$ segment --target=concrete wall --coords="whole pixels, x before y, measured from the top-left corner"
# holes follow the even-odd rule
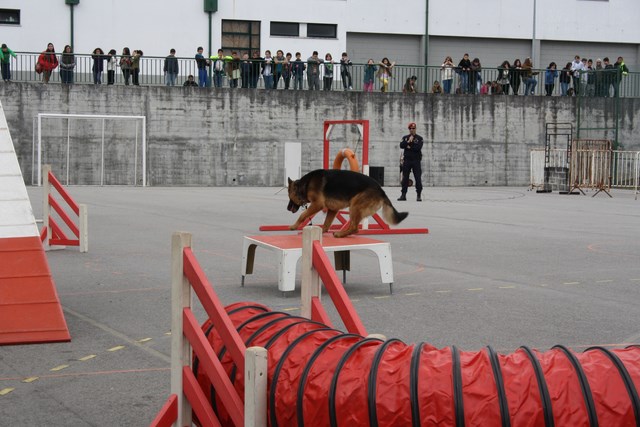
[[[302,142],[302,173],[322,167],[322,131],[323,120],[370,119],[370,165],[385,167],[385,185],[398,185],[399,142],[409,122],[418,122],[418,131],[425,139],[423,167],[425,185],[442,186],[504,185],[523,186],[529,184],[529,149],[544,147],[546,122],[575,122],[575,98],[504,96],[446,96],[343,92],[282,91],[77,85],[73,86],[10,83],[0,86],[0,95],[26,183],[31,184],[32,168],[33,118],[39,113],[147,115],[147,183],[158,186],[189,185],[218,186],[242,185],[255,186],[281,186],[284,179],[284,142]],[[102,125],[85,121],[72,121],[69,127],[71,184],[99,184]],[[105,125],[105,184],[133,184],[133,169],[135,129],[130,122]],[[56,174],[66,176],[67,122],[50,120],[43,128],[45,162],[51,163]],[[640,99],[621,99],[620,139],[625,149],[640,150],[640,144],[635,131],[640,119]],[[596,99],[581,114],[591,127],[614,127],[612,100]],[[333,130],[330,160],[340,148],[357,146],[359,140],[357,128],[350,126],[338,126]],[[590,137],[601,139],[603,132],[591,132]]]

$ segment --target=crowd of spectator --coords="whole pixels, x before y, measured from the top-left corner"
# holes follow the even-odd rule
[[[617,96],[620,82],[629,71],[621,56],[612,64],[608,58],[592,60],[578,56],[559,70],[555,62],[551,62],[544,71],[535,69],[531,58],[515,59],[512,64],[506,59],[498,66],[495,80],[483,81],[483,69],[479,58],[471,59],[466,52],[456,66],[451,56],[445,57],[440,70],[440,81],[434,81],[430,92],[436,94],[518,94],[533,95],[540,79],[544,84],[544,94],[552,96],[557,81],[562,96],[582,95],[598,97]],[[203,47],[199,47],[194,57],[197,71],[197,79],[192,75],[188,75],[182,86],[221,87],[226,83],[232,88],[257,88],[260,77],[266,89],[277,89],[281,80],[284,89],[289,89],[302,90],[306,78],[308,90],[332,90],[335,70],[339,71],[342,88],[346,91],[353,89],[352,63],[347,52],[343,52],[339,61],[333,59],[331,53],[326,53],[322,59],[317,51],[304,60],[300,51],[293,54],[278,49],[274,57],[268,49],[262,57],[256,50],[251,56],[233,51],[228,55],[221,49],[209,57],[203,56]],[[140,62],[143,55],[142,50],[131,50],[125,46],[119,56],[114,48],[106,54],[101,48],[94,49],[91,55],[93,80],[94,84],[101,84],[103,73],[107,71],[107,85],[114,85],[116,72],[119,67],[125,85],[140,85]],[[46,50],[39,55],[35,65],[35,72],[42,75],[42,83],[48,83],[53,71],[59,67],[62,84],[73,84],[76,59],[71,46],[66,45],[58,60],[53,43],[48,43]],[[379,63],[370,58],[363,67],[362,87],[365,92],[373,92],[376,80],[382,92],[388,92],[396,63],[385,57]],[[169,54],[164,60],[163,69],[166,86],[176,86],[180,68],[175,49],[170,49]],[[5,82],[11,80],[11,58],[17,55],[3,43],[0,48],[0,60],[2,77]],[[417,93],[417,77],[413,75],[407,78],[402,88],[403,94]]]
[[[520,94],[520,86],[524,87],[524,96],[533,95],[538,82],[537,76],[541,72],[535,70],[531,58],[525,58],[524,63],[519,59],[515,59],[512,64],[506,59],[497,68],[497,79],[483,82],[482,77],[482,67],[479,58],[470,59],[469,54],[466,53],[456,66],[451,57],[447,56],[441,66],[441,75],[442,87],[437,80],[432,89],[432,93],[451,94],[453,89],[454,73],[459,76],[455,90],[455,94]],[[602,60],[598,58],[594,63],[592,59],[582,58],[577,54],[572,62],[567,62],[564,68],[559,71],[555,62],[551,62],[544,71],[544,84],[546,96],[552,96],[557,79],[560,84],[561,96],[579,95],[604,97],[618,95],[619,85],[623,77],[630,72],[621,55],[613,65],[607,56]]]

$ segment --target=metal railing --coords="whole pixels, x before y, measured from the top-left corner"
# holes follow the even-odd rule
[[[488,94],[499,94],[504,86],[511,95],[517,89],[516,94],[523,95],[527,84],[523,72],[511,70],[509,84],[502,85],[498,83],[499,71],[497,67],[484,67],[479,72],[467,73],[458,72],[455,68],[450,71],[450,84],[446,84],[452,94],[465,93],[480,94],[484,84],[489,81]],[[579,87],[575,88],[572,81],[568,86],[588,96],[601,97],[614,97],[617,91],[620,97],[640,97],[640,73],[630,73],[624,76],[606,74],[603,69],[583,74]],[[443,78],[449,74],[439,66],[397,65],[392,69],[392,76],[389,81],[389,92],[402,92],[407,79],[416,76],[415,89],[420,93],[431,93],[434,84],[437,80],[444,91],[445,83]],[[30,82],[40,81],[43,77],[35,72],[35,65],[40,53],[32,52],[16,52],[17,58],[11,58],[11,79],[15,81]],[[140,61],[140,85],[165,85],[164,64],[165,57],[153,57],[143,56]],[[73,72],[73,83],[78,84],[93,84],[93,60],[91,54],[74,54],[76,66]],[[179,71],[176,81],[176,86],[182,86],[190,74],[198,81],[198,70],[194,58],[178,58]],[[366,64],[354,63],[350,68],[352,91],[362,91]],[[545,95],[545,69],[534,69],[531,77],[535,83],[532,94]],[[332,91],[343,91],[347,82],[343,83],[341,66],[338,62],[333,69]],[[118,66],[115,73],[115,84],[124,85],[124,78]],[[553,96],[561,95],[561,86],[558,78],[554,78]],[[50,82],[60,83],[59,67],[52,73]],[[225,72],[221,87],[229,87],[232,79]],[[380,91],[382,84],[377,74],[374,79],[374,91]],[[324,88],[324,67],[320,65],[320,90]],[[258,76],[257,88],[264,88],[263,76]],[[208,86],[214,85],[211,78],[212,66],[208,68],[209,79]],[[102,83],[106,84],[107,74],[105,61]],[[303,89],[308,89],[306,71],[303,80]],[[280,90],[286,86],[281,78],[277,86]],[[288,88],[293,89],[294,82],[292,77]],[[242,80],[238,79],[237,87],[242,87]],[[59,61],[61,54],[57,53]]]
[[[620,151],[612,150],[610,156],[606,156],[606,165],[601,164],[602,160],[601,156],[587,154],[588,168],[583,175],[591,177],[584,183],[588,187],[597,188],[601,180],[609,180],[611,188],[628,189],[633,190],[637,197],[640,181],[640,151]],[[543,188],[545,183],[544,177],[545,159],[544,149],[535,149],[530,152],[530,188]],[[551,149],[548,167],[561,169],[569,167],[566,149]],[[600,172],[593,172],[597,169],[606,172],[606,177]]]

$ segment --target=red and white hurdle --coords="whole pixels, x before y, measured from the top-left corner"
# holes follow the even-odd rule
[[[40,236],[45,249],[48,250],[53,246],[78,246],[80,252],[88,252],[88,213],[87,206],[76,202],[62,185],[52,172],[50,165],[44,165],[42,169],[43,185],[43,226],[40,232]],[[73,237],[69,237],[63,228],[55,219],[51,212],[55,212],[73,235]],[[62,198],[63,203],[57,199],[56,194]],[[64,209],[66,204],[68,209]]]

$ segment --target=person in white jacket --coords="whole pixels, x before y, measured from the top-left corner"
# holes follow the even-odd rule
[[[451,57],[447,56],[444,61],[441,67],[441,77],[440,79],[442,83],[445,94],[450,94],[452,86],[453,78],[453,71],[455,66]]]
[[[111,49],[107,56],[107,84],[112,86],[115,82],[115,72],[117,64],[116,53],[116,49]]]

